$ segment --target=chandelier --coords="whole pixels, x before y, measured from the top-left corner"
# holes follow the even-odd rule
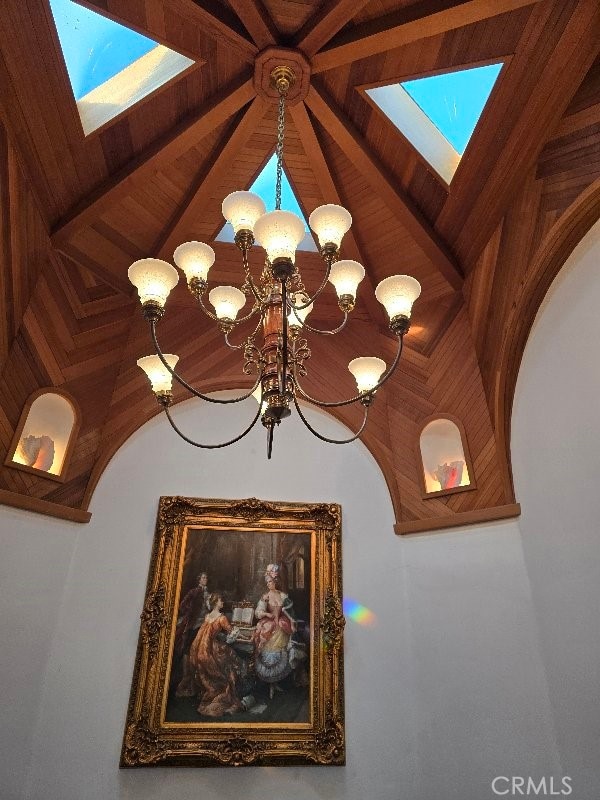
[[[250,391],[234,398],[218,398],[205,395],[192,386],[176,371],[178,355],[162,353],[155,328],[164,314],[166,299],[179,280],[178,271],[168,262],[153,258],[144,258],[133,263],[128,271],[128,278],[137,289],[156,353],[139,359],[137,363],[147,375],[157,399],[175,432],[189,444],[206,449],[216,449],[231,445],[245,437],[260,419],[267,432],[267,457],[271,458],[274,428],[290,415],[292,402],[301,420],[312,434],[328,443],[343,444],[355,441],[364,430],[376,392],[393,374],[401,358],[404,336],[409,328],[412,305],[422,291],[419,283],[408,275],[395,275],[380,281],[374,293],[388,314],[390,329],[398,340],[396,355],[389,369],[383,359],[367,356],[356,357],[347,365],[357,384],[357,395],[337,402],[321,401],[309,395],[301,386],[311,354],[304,331],[319,335],[335,335],[343,330],[355,305],[358,286],[366,273],[358,261],[339,259],[341,241],[353,222],[350,214],[343,206],[328,204],[316,208],[309,217],[309,225],[317,237],[325,271],[321,286],[309,297],[296,262],[296,250],[305,235],[304,221],[293,212],[281,210],[281,195],[286,95],[296,79],[292,69],[280,65],[271,72],[271,80],[279,95],[276,156],[275,210],[267,213],[263,199],[250,191],[236,191],[226,197],[222,204],[223,216],[233,227],[236,244],[241,253],[244,277],[241,287],[216,286],[207,295],[214,312],[205,303],[209,271],[215,260],[214,250],[207,244],[193,241],[182,244],[174,251],[173,260],[186,276],[189,290],[196,299],[202,312],[218,325],[227,347],[240,351],[243,357],[243,374],[257,376]],[[192,440],[179,429],[170,412],[173,379],[194,396],[215,404],[233,404],[254,396],[258,402],[258,410],[249,425],[237,436],[219,444],[206,444]],[[316,431],[306,418],[299,404],[299,399],[325,409],[359,403],[364,411],[362,423],[356,433],[345,439],[332,439]],[[334,286],[343,318],[338,326],[328,331],[312,327],[305,321],[329,281]],[[265,249],[266,255],[263,271],[257,280],[252,276],[248,258],[250,250],[257,242]],[[231,341],[231,334],[239,326],[253,319],[257,322],[252,332],[237,345]],[[249,298],[253,306],[243,317],[237,317]]]

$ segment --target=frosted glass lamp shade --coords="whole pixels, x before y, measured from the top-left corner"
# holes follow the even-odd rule
[[[182,244],[176,248],[173,257],[176,264],[185,274],[189,284],[195,277],[206,283],[208,277],[208,273],[215,260],[215,253],[211,246],[201,242],[191,241]]]
[[[152,389],[155,393],[164,392],[170,392],[172,388],[172,375],[163,364],[158,355],[148,355],[137,360],[137,365],[145,372],[151,383]],[[163,356],[173,371],[179,359],[178,355],[169,354]]]
[[[343,236],[349,229],[352,223],[352,218],[349,212],[341,206],[333,204],[326,204],[315,209],[311,214],[309,218],[309,225],[318,237],[321,248],[328,244],[333,244],[336,248],[340,247]]]
[[[222,213],[226,220],[231,223],[236,234],[240,231],[245,230],[254,232],[254,227],[257,220],[266,213],[266,207],[261,197],[254,193],[247,191],[237,191],[230,194],[223,200],[222,207]]]
[[[304,221],[293,212],[277,210],[265,214],[256,221],[254,232],[257,240],[266,251],[268,259],[272,264],[276,258],[285,258],[294,261],[296,249],[305,236]]]
[[[209,300],[215,309],[215,313],[218,319],[224,319],[235,320],[239,311],[246,304],[246,296],[237,288],[229,286],[221,286],[213,288],[209,294]]]
[[[377,384],[386,367],[386,363],[381,359],[374,357],[359,357],[351,361],[348,365],[348,369],[353,375],[356,381],[359,393],[367,392],[373,389]]]
[[[135,262],[129,267],[128,276],[131,283],[137,288],[140,300],[143,305],[149,302],[155,303],[163,307],[170,292],[178,282],[179,277],[176,269],[167,262],[152,258],[145,258]]]
[[[410,276],[404,275],[396,275],[387,278],[380,282],[376,288],[375,293],[377,299],[385,308],[391,320],[400,315],[409,318],[411,314],[412,306],[414,302],[419,296],[421,292],[421,287],[418,281]]]
[[[288,318],[288,325],[300,328],[304,323],[307,317],[311,312],[313,308],[313,304],[311,302],[307,307],[297,310],[291,309]],[[301,294],[297,294],[293,300],[294,304],[301,306],[305,304],[309,298],[305,295]]]
[[[360,263],[352,260],[341,260],[334,263],[331,268],[329,276],[329,280],[334,286],[339,297],[349,295],[355,298],[358,286],[365,276],[365,269]]]

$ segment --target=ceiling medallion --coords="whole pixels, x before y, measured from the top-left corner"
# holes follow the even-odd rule
[[[295,71],[289,63],[274,65],[269,74],[269,87],[278,97],[276,201],[274,211],[267,213],[263,199],[250,191],[236,191],[226,197],[222,205],[223,215],[233,226],[236,244],[241,253],[244,277],[241,287],[217,286],[207,294],[214,313],[205,303],[209,271],[215,260],[215,253],[209,245],[199,242],[187,242],[176,248],[173,258],[176,264],[185,274],[189,289],[204,313],[219,326],[227,346],[242,353],[244,374],[257,374],[254,386],[240,397],[225,399],[206,396],[186,382],[175,369],[179,356],[161,352],[155,328],[164,314],[166,299],[180,278],[177,270],[166,261],[150,258],[138,260],[129,268],[128,277],[137,289],[156,352],[137,361],[149,378],[156,397],[174,430],[187,442],[197,447],[215,449],[231,445],[246,436],[260,418],[267,432],[267,456],[271,457],[274,429],[290,414],[293,403],[303,423],[318,439],[335,444],[349,443],[357,439],[365,428],[369,410],[377,391],[395,371],[401,356],[404,336],[409,328],[412,305],[422,289],[415,279],[406,275],[394,275],[378,283],[375,294],[388,313],[390,328],[399,340],[396,355],[389,369],[383,360],[373,357],[354,358],[347,367],[356,380],[358,394],[335,403],[314,399],[303,390],[300,379],[307,375],[306,361],[312,356],[307,340],[301,336],[303,330],[320,335],[334,335],[344,329],[356,302],[357,289],[366,272],[359,262],[339,258],[341,241],[353,222],[350,213],[340,205],[328,204],[316,208],[309,217],[309,224],[318,239],[320,253],[325,265],[325,274],[317,291],[309,297],[296,262],[296,249],[305,236],[304,222],[296,214],[281,209],[281,192],[286,98],[299,85]],[[258,409],[252,421],[242,433],[220,444],[206,444],[194,441],[180,431],[170,413],[173,378],[194,396],[213,403],[228,404],[239,402],[253,395],[258,400]],[[358,431],[348,439],[332,439],[317,432],[307,420],[300,407],[299,399],[325,409],[359,403],[364,407],[364,418]],[[306,319],[329,281],[335,287],[343,320],[333,330],[320,330],[307,324]],[[264,268],[258,280],[251,273],[247,254],[257,241],[266,251]],[[253,331],[239,344],[233,344],[229,338],[233,330],[250,319],[257,319]],[[237,317],[249,297],[253,305],[246,315]]]

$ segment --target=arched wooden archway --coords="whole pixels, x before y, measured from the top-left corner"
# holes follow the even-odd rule
[[[510,310],[506,328],[507,333],[502,344],[497,381],[493,395],[492,411],[499,449],[507,454],[505,461],[511,473],[508,477],[512,486],[512,473],[510,457],[510,439],[512,410],[517,379],[524,352],[531,329],[543,301],[552,283],[577,245],[600,217],[600,179],[596,179],[567,209],[549,232],[538,249],[517,301]]]

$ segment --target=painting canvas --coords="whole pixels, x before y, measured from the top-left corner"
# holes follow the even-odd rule
[[[169,687],[165,718],[166,722],[242,722],[246,721],[304,723],[309,721],[310,640],[312,535],[308,532],[218,530],[189,527],[185,533],[184,553],[169,675]]]
[[[121,766],[185,764],[199,765],[343,764],[344,758],[342,636],[344,621],[341,609],[341,512],[336,504],[271,503],[257,500],[227,501],[178,498],[161,498],[121,760]]]

